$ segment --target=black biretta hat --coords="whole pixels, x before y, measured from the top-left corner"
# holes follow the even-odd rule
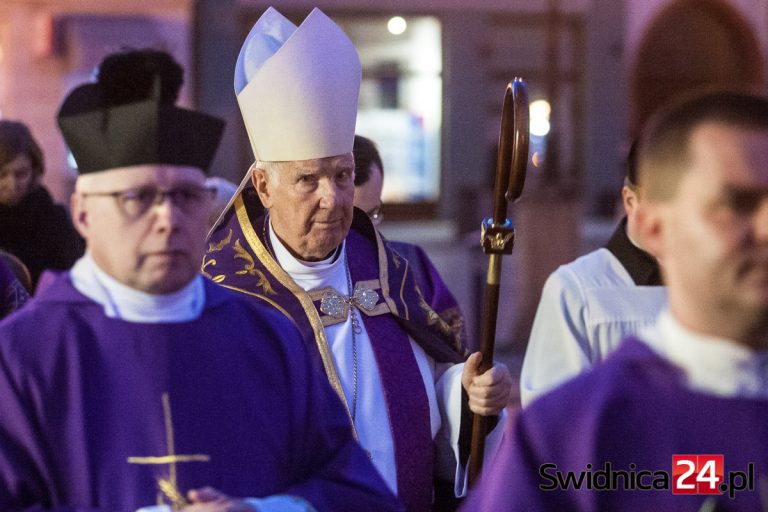
[[[178,107],[163,99],[161,92],[161,79],[159,75],[150,80],[151,86],[141,99],[119,96],[103,80],[78,86],[65,98],[57,117],[59,127],[78,167],[78,172],[82,174],[129,166],[148,164],[160,164],[190,166],[207,171],[218,146],[225,122],[212,116]]]

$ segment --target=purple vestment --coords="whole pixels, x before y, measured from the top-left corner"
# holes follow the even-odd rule
[[[101,306],[77,292],[65,274],[44,276],[38,296],[0,326],[0,510],[8,511],[37,506],[70,510],[132,511],[158,502],[159,479],[172,479],[170,464],[150,464],[148,458],[173,454],[192,458],[175,464],[177,488],[181,491],[210,485],[236,497],[259,497],[276,494],[298,495],[319,510],[396,510],[400,508],[353,437],[339,400],[311,360],[296,329],[279,314],[206,282],[206,304],[200,318],[189,322],[144,324],[105,317]],[[167,394],[167,410],[162,398]]]
[[[440,280],[432,278],[429,289],[425,289],[430,270],[426,269],[419,284],[415,281],[412,264],[376,232],[365,212],[356,209],[351,230],[346,239],[346,250],[353,287],[358,282],[376,283],[372,286],[379,299],[373,312],[360,311],[371,342],[382,381],[394,441],[397,470],[398,494],[409,510],[415,512],[430,510],[433,497],[433,449],[427,396],[408,337],[414,338],[436,362],[462,362],[466,355],[463,326],[457,305]],[[340,385],[325,337],[319,308],[320,300],[314,300],[282,270],[269,250],[267,216],[256,208],[249,196],[254,190],[245,189],[208,239],[209,247],[202,268],[203,274],[221,285],[243,293],[275,308],[291,319],[302,333],[306,344],[324,367],[329,380],[341,395]]]
[[[4,261],[0,259],[0,319],[5,317],[22,306],[26,302],[29,300],[29,296],[23,286],[15,276],[12,271]]]
[[[663,483],[662,471],[668,473],[670,490],[674,482],[671,474],[673,454],[723,454],[726,484],[728,472],[743,472],[747,476],[752,465],[754,489],[735,492],[732,500],[727,493],[711,497],[722,511],[762,511],[760,500],[768,500],[765,489],[768,472],[768,400],[712,396],[686,388],[681,371],[657,355],[642,341],[630,338],[611,356],[591,371],[568,382],[533,402],[508,426],[498,455],[492,466],[485,469],[479,486],[471,492],[463,511],[699,511],[707,495],[679,495],[663,489],[641,490],[638,484]],[[594,485],[605,487],[603,478],[594,480],[597,470],[604,471],[610,469],[620,490],[586,490],[586,470],[591,470]],[[557,470],[564,480],[568,471],[585,476],[578,491],[573,479],[569,490],[542,490],[539,486],[552,487],[558,479]],[[735,485],[748,483],[734,474]],[[640,470],[657,473],[640,475]],[[617,473],[624,470],[627,478]]]

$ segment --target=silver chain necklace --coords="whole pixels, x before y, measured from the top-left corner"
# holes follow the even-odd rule
[[[353,367],[353,397],[352,401],[351,414],[353,422],[354,423],[356,419],[356,413],[358,386],[358,370],[357,347],[357,334],[362,334],[362,328],[354,307],[350,307],[349,312],[352,325],[352,345]],[[348,290],[348,295],[353,296],[352,280],[346,256],[345,254],[344,264],[347,278]]]

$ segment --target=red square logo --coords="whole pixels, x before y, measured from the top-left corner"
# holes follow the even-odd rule
[[[672,459],[672,494],[722,494],[720,487],[724,480],[724,456],[713,454],[698,455],[694,454],[673,454]]]

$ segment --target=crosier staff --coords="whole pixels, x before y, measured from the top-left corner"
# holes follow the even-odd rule
[[[527,91],[524,80],[516,78],[506,86],[501,123],[494,190],[494,206],[493,217],[483,220],[481,233],[483,252],[489,255],[489,260],[484,299],[484,305],[480,345],[482,356],[479,372],[483,373],[492,367],[497,318],[502,256],[512,254],[514,239],[514,228],[507,216],[508,202],[517,200],[522,193],[527,166],[529,142],[529,109]],[[482,467],[485,437],[487,433],[487,417],[475,414],[473,421],[469,470],[469,481],[471,485],[480,474]]]

